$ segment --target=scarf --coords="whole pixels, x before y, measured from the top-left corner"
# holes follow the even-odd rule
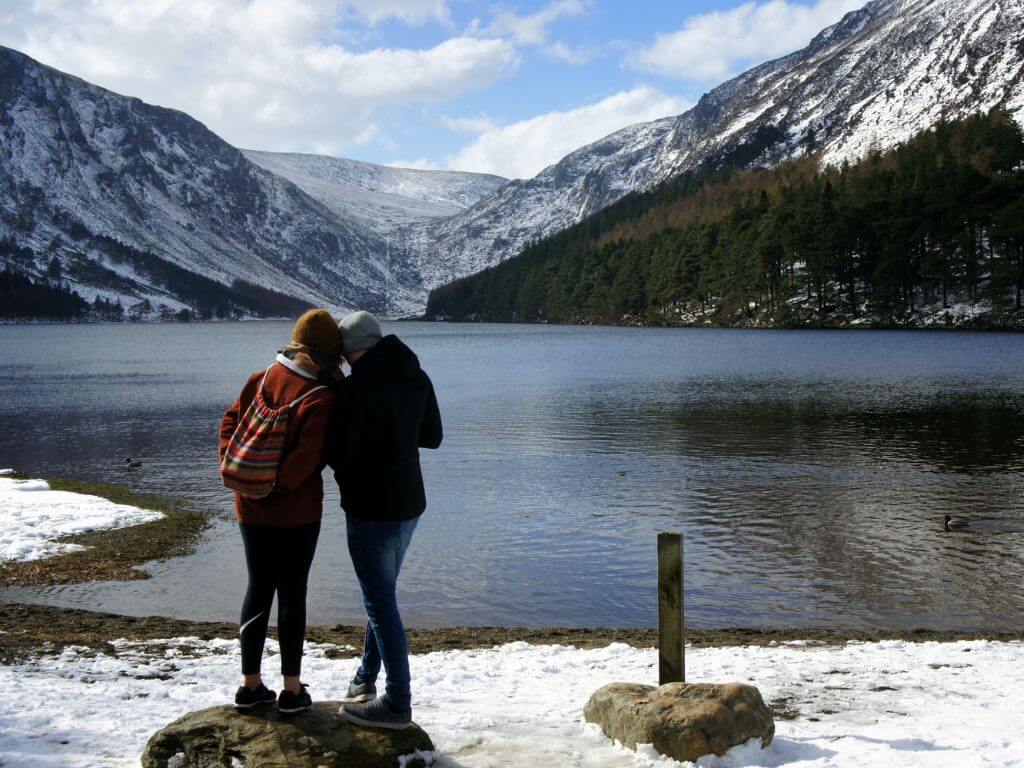
[[[340,383],[344,378],[339,364],[332,365],[326,355],[319,353],[304,345],[293,342],[278,352],[276,362],[305,378],[318,380],[325,384]],[[320,365],[320,361],[326,366],[331,366],[330,370]]]

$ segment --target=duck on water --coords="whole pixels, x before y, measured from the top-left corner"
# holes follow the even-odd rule
[[[944,531],[954,531],[966,529],[969,525],[969,521],[954,518],[950,515],[946,513],[944,520]]]

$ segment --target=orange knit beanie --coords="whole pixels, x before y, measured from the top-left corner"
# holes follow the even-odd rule
[[[292,336],[293,343],[298,343],[335,358],[340,358],[342,339],[337,323],[327,309],[309,309],[296,322]]]

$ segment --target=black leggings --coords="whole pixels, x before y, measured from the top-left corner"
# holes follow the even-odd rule
[[[320,531],[320,521],[296,527],[282,528],[239,523],[248,571],[248,585],[243,604],[239,631],[242,656],[242,673],[246,675],[259,674],[272,602],[276,592],[278,599],[278,630],[282,676],[296,676],[300,674],[306,622],[306,596],[308,576]]]

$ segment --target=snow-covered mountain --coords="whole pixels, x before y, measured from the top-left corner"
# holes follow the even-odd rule
[[[93,295],[184,306],[188,299],[160,278],[165,267],[150,269],[141,264],[147,257],[127,260],[108,239],[228,286],[238,279],[287,294],[334,305],[373,302],[382,283],[376,235],[368,229],[345,223],[289,182],[257,166],[190,116],[121,96],[45,66],[13,50],[0,47],[0,236],[35,252],[35,264],[19,264],[29,272],[38,271],[56,257],[68,282],[88,299]]]
[[[403,306],[420,299],[419,275],[403,267],[400,256],[385,266],[387,228],[454,213],[504,182],[494,176],[396,169],[319,157],[240,152],[186,114],[116,94],[43,65],[18,52],[0,46],[0,263],[31,277],[59,274],[60,282],[89,300],[97,297],[145,306],[151,316],[196,306],[228,306],[228,313],[252,314],[253,286],[337,308]]]
[[[500,176],[464,172],[400,168],[347,159],[316,155],[243,150],[243,154],[254,163],[291,182],[345,220],[359,222],[380,234],[385,234],[401,226],[454,215],[508,182]]]
[[[530,241],[564,228],[607,206],[631,191],[648,188],[668,176],[657,166],[662,148],[677,118],[665,119],[629,127],[573,152],[532,179],[512,181],[459,214],[405,229],[398,239],[410,253],[410,261],[421,274],[425,288],[430,289],[460,276],[474,273],[514,256]]]
[[[84,294],[164,303],[173,309],[224,288],[253,295],[249,283],[340,309],[361,306],[396,315],[421,311],[430,288],[510,258],[532,240],[554,233],[634,191],[645,190],[708,160],[766,164],[816,150],[830,163],[859,156],[873,146],[885,148],[937,122],[1001,104],[1024,120],[1024,0],[876,0],[821,32],[805,49],[756,67],[710,91],[683,115],[629,127],[573,152],[532,179],[508,182],[493,176],[397,169],[325,157],[236,150],[185,114],[118,95],[42,65],[14,51],[0,47],[0,257],[28,274],[43,275],[56,259],[61,278]]]
[[[729,157],[753,164],[768,164],[815,149],[829,163],[860,156],[873,146],[887,148],[946,117],[960,116],[1002,104],[1024,122],[1024,0],[876,0],[818,34],[805,49],[754,68],[710,91],[690,110],[680,116],[630,127],[571,153],[530,180],[511,182],[456,216],[408,228],[403,237],[427,287],[485,268],[515,255],[531,240],[559,231],[635,190],[644,190],[705,161]]]

